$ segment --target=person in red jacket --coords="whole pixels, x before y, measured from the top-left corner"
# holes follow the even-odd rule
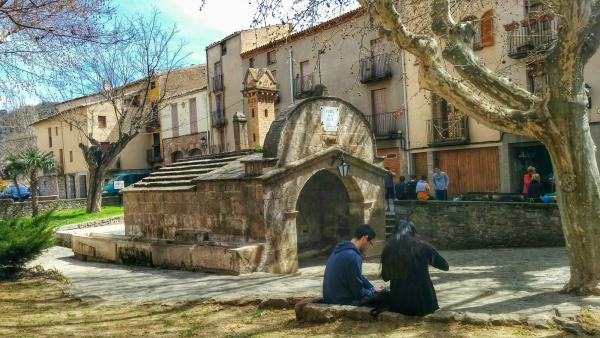
[[[527,172],[528,173],[524,174],[523,183],[523,191],[522,193],[526,195],[528,194],[528,187],[532,180],[532,177],[535,173],[536,175],[536,168],[532,166],[530,166],[527,168]]]

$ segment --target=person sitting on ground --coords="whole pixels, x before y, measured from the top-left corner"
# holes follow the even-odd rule
[[[391,238],[384,248],[381,257],[381,276],[384,281],[390,281],[390,292],[387,298],[388,310],[406,315],[417,316],[423,316],[434,312],[439,308],[435,291],[429,273],[428,265],[448,272],[449,266],[445,259],[427,242],[415,238],[416,228],[412,222],[401,220],[397,226]]]
[[[425,176],[421,176],[421,178],[417,184],[416,187],[417,199],[422,201],[426,201],[430,199],[430,194],[429,196],[430,191],[430,187],[428,183],[427,182],[427,177]]]
[[[543,185],[541,182],[541,178],[539,174],[535,173],[536,174],[533,174],[530,182],[528,186],[527,199],[534,202],[542,202],[541,197],[545,194]]]
[[[381,288],[375,288],[362,274],[362,256],[366,251],[375,237],[375,232],[370,226],[365,224],[357,228],[352,239],[340,242],[334,249],[327,262],[324,275],[323,284],[323,302],[327,304],[356,305],[360,304],[365,300],[374,296],[376,292],[381,291]]]
[[[395,189],[396,199],[400,200],[404,200],[407,199],[407,185],[405,181],[406,180],[404,176],[400,176],[399,178],[399,182],[395,185]]]

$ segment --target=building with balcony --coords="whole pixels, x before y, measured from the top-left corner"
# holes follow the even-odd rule
[[[274,79],[277,92],[275,97],[275,115],[297,101],[316,95],[329,95],[339,97],[349,102],[362,112],[369,123],[376,138],[378,155],[385,158],[385,166],[390,168],[398,174],[406,172],[403,147],[405,134],[404,97],[401,56],[397,49],[380,36],[369,24],[368,18],[361,9],[357,9],[285,37],[241,53],[243,70],[252,68],[268,70]],[[243,111],[247,118],[251,120],[252,112],[247,109]],[[247,98],[243,104],[249,106]]]
[[[76,98],[56,104],[53,114],[44,116],[32,124],[37,147],[43,151],[53,153],[59,170],[56,174],[40,177],[40,188],[42,195],[57,195],[61,198],[82,198],[87,196],[88,179],[87,166],[79,144],[89,142],[85,135],[92,135],[104,147],[117,140],[119,126],[113,106],[99,95],[94,94]],[[165,157],[163,153],[163,144],[172,145],[173,125],[183,133],[192,133],[190,119],[194,111],[187,106],[196,98],[198,107],[196,111],[196,135],[201,131],[207,134],[206,74],[204,65],[195,65],[157,74],[155,79],[151,82],[148,91],[147,110],[149,115],[145,130],[130,141],[114,163],[111,171],[132,171],[153,169],[162,165]],[[134,106],[139,105],[137,97],[132,95],[131,100],[126,103]],[[134,93],[137,89],[137,81],[125,85],[124,88],[133,88]],[[178,121],[179,115],[171,113],[181,108],[183,125]],[[164,108],[160,109],[157,102]]]
[[[231,34],[219,41],[213,43],[206,47],[208,90],[211,132],[209,138],[209,151],[214,152],[223,152],[235,150],[234,131],[231,122],[234,115],[238,112],[244,112],[246,108],[242,93],[244,78],[248,67],[243,68],[240,54],[264,44],[288,35],[292,27],[288,23],[261,28],[238,31]]]
[[[536,166],[544,181],[552,176],[553,171],[549,156],[544,146],[538,142],[491,129],[465,116],[446,101],[418,87],[418,60],[407,53],[407,80],[409,143],[412,171],[417,174],[430,176],[436,166],[448,173],[451,183],[449,189],[450,195],[468,192],[522,192],[523,175],[528,165]],[[458,21],[470,21],[474,27],[473,44],[474,53],[487,67],[504,75],[512,81],[538,95],[543,95],[547,87],[543,58],[557,36],[560,22],[540,0],[510,0],[503,2],[486,0],[475,4],[467,4],[455,7],[454,19]],[[589,113],[590,125],[596,144],[600,144],[600,79],[594,72],[600,65],[600,56],[597,52],[586,67],[584,75],[590,96]]]
[[[167,98],[167,103],[161,111],[160,116],[162,150],[153,148],[152,156],[160,155],[166,165],[185,157],[209,154],[209,142],[211,129],[209,111],[206,65],[197,65],[188,71],[189,78],[189,85],[184,89]]]

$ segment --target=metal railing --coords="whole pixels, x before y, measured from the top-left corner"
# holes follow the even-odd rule
[[[387,112],[377,114],[365,115],[365,116],[371,127],[376,138],[383,138],[396,139],[401,137],[404,129],[403,120],[398,112]]]
[[[223,76],[222,74],[218,74],[212,77],[213,87],[213,92],[218,92],[223,91]]]
[[[307,92],[311,91],[313,88],[313,75],[311,74],[307,74],[309,75],[304,75],[299,77],[295,79],[295,95],[300,95]]]
[[[465,144],[469,142],[468,116],[460,116],[448,119],[432,119],[427,121],[427,133],[429,146],[440,146],[461,144]]]
[[[514,59],[520,59],[535,53],[543,53],[547,51],[558,36],[559,20],[549,15],[545,15],[535,19],[524,20],[519,24],[514,24],[504,25],[508,35],[508,56]]]
[[[390,54],[382,54],[366,58],[360,60],[360,79],[361,83],[380,80],[390,78],[392,75],[390,58]]]
[[[212,116],[212,127],[215,128],[224,128],[227,124],[227,119],[223,116],[223,112],[221,111],[213,111]]]

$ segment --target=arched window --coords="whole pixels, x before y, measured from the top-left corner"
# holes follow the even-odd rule
[[[184,155],[181,151],[176,151],[171,154],[171,156],[172,162],[176,162],[182,159]]]
[[[481,43],[481,47],[485,47],[494,45],[494,15],[493,10],[489,10],[482,15],[480,23]]]

